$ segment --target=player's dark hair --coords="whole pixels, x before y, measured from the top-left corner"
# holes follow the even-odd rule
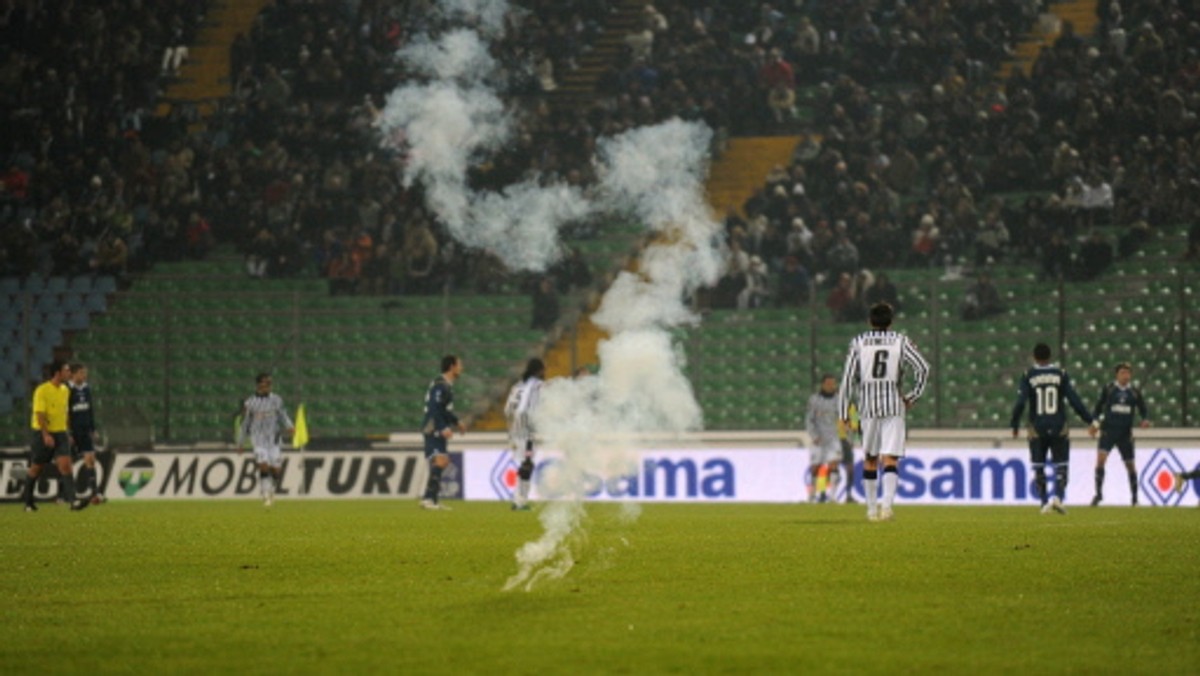
[[[879,329],[886,329],[890,327],[892,323],[894,315],[894,311],[891,305],[885,302],[880,302],[872,305],[869,311],[869,320],[872,327]]]
[[[458,362],[458,357],[455,355],[445,355],[441,361],[441,372],[445,373],[452,369]]]
[[[833,374],[829,373],[826,373],[821,375],[820,382],[822,383],[827,380],[832,379],[836,380],[836,378]]]
[[[47,377],[52,378],[62,369],[66,362],[62,360],[57,359],[52,361],[49,365]]]
[[[1049,361],[1052,355],[1050,347],[1044,343],[1038,343],[1033,350],[1033,356],[1036,361]]]
[[[532,377],[544,377],[545,369],[544,362],[539,358],[534,357],[529,360],[521,379],[523,381],[529,380]]]
[[[85,364],[81,362],[76,361],[70,363],[69,367],[73,374],[74,373],[82,369],[86,368]]]
[[[255,376],[255,381],[256,385],[261,384],[265,380],[271,377],[271,374],[268,372],[260,372]]]
[[[1114,370],[1114,374],[1119,372],[1120,370],[1125,369],[1132,371],[1131,365],[1127,362],[1120,362],[1115,366]]]

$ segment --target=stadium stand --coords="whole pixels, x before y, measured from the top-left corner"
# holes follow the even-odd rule
[[[729,279],[698,301],[708,314],[705,327],[680,334],[710,428],[794,427],[817,374],[838,369],[854,317],[882,272],[895,283],[904,326],[933,357],[936,376],[913,424],[993,427],[1005,418],[1013,378],[1035,338],[1058,344],[1085,392],[1099,387],[1116,359],[1133,361],[1161,424],[1187,423],[1186,375],[1196,369],[1191,302],[1195,266],[1183,230],[1200,212],[1194,156],[1200,35],[1191,5],[1175,2],[966,3],[947,13],[939,2],[775,4],[536,0],[496,48],[525,139],[471,179],[491,188],[533,169],[585,185],[593,179],[587,149],[595,137],[674,116],[703,120],[715,129],[727,182],[711,189],[737,255]],[[146,413],[161,439],[199,440],[221,425],[244,368],[274,367],[324,414],[328,434],[372,434],[396,428],[377,402],[350,399],[347,374],[370,377],[365,361],[332,357],[378,352],[384,335],[415,336],[417,350],[462,346],[482,381],[463,384],[481,411],[530,348],[555,343],[547,361],[575,366],[580,342],[598,338],[584,319],[575,332],[516,335],[529,315],[528,281],[502,275],[486,256],[456,248],[398,178],[399,159],[379,150],[369,125],[386,93],[408,77],[391,53],[430,22],[418,3],[276,0],[250,22],[250,2],[234,13],[203,3],[110,1],[86,5],[31,4],[6,14],[0,28],[16,47],[3,61],[6,165],[0,197],[0,274],[7,275],[4,312],[4,389],[11,401],[28,388],[31,338],[56,340],[55,324],[81,357],[98,362],[98,394]],[[640,243],[637,226],[584,223],[569,235],[599,287]],[[132,289],[111,299],[114,310],[93,323],[84,290],[45,292],[36,280],[92,278]],[[968,292],[980,270],[990,273],[1003,307],[984,319],[963,319]],[[78,53],[102,54],[106,86],[77,88]],[[257,315],[290,321],[269,352],[244,336],[280,326]],[[294,318],[310,309],[338,323],[302,332]],[[757,143],[776,154],[751,170],[738,152]],[[825,304],[843,272],[847,307],[835,318]],[[504,337],[489,343],[446,317],[479,315],[479,331]],[[761,277],[763,293],[738,299],[750,272]],[[62,322],[44,317],[53,296],[63,302]],[[504,325],[471,303],[508,310]],[[568,304],[581,304],[590,291],[577,284]],[[149,360],[133,357],[135,343],[149,349]],[[55,9],[67,12],[61,26],[47,19]],[[327,295],[325,276],[344,297]],[[191,58],[173,64],[183,43]],[[9,357],[22,352],[21,375]],[[15,412],[5,431],[23,426]]]

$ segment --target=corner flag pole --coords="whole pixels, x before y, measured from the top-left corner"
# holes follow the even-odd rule
[[[308,427],[306,417],[305,405],[301,403],[298,409],[293,438],[293,448],[298,450],[300,454],[300,485],[298,495],[306,495],[308,491],[305,482],[304,452],[309,439]]]

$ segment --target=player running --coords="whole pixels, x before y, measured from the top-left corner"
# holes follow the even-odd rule
[[[516,511],[528,511],[530,507],[528,503],[531,479],[534,469],[534,430],[531,420],[531,415],[538,404],[545,375],[545,365],[541,359],[535,358],[529,360],[521,380],[512,386],[504,410],[514,457],[521,457],[522,461],[518,468],[518,484],[513,494],[512,509]]]
[[[1099,441],[1095,477],[1095,493],[1090,505],[1096,507],[1102,502],[1106,460],[1115,445],[1118,449],[1127,471],[1132,506],[1138,505],[1138,478],[1134,462],[1135,448],[1132,434],[1135,408],[1141,419],[1140,426],[1145,428],[1150,426],[1145,401],[1139,390],[1131,385],[1132,369],[1128,363],[1119,363],[1115,369],[1116,380],[1103,388],[1093,410],[1093,428],[1099,430]]]
[[[247,436],[251,440],[260,472],[260,489],[265,507],[272,507],[276,487],[282,477],[281,428],[289,435],[294,434],[294,426],[286,411],[282,398],[272,392],[272,376],[266,372],[256,375],[256,392],[244,402],[237,443],[239,455]]]
[[[862,473],[867,505],[867,517],[869,521],[891,520],[898,481],[898,458],[903,457],[906,434],[905,414],[923,394],[929,374],[929,366],[916,347],[907,337],[890,329],[894,315],[893,308],[888,303],[876,303],[869,310],[870,330],[859,335],[851,341],[845,364],[838,400],[839,418],[849,427],[851,394],[855,395],[859,412],[865,456]],[[877,503],[878,462],[881,455],[884,465],[882,509]],[[906,363],[914,381],[910,391],[901,395],[902,367]]]
[[[1039,342],[1033,350],[1034,365],[1022,375],[1010,423],[1013,439],[1018,436],[1022,414],[1027,401],[1031,400],[1028,433],[1031,461],[1043,515],[1052,511],[1067,514],[1063,504],[1068,476],[1070,444],[1063,400],[1064,396],[1082,420],[1091,426],[1093,419],[1072,385],[1070,378],[1062,368],[1050,363],[1051,351],[1048,345]],[[1055,477],[1055,495],[1048,498],[1045,468],[1048,452],[1051,459],[1050,465]],[[1089,427],[1089,434],[1095,436],[1095,428]]]
[[[447,442],[456,432],[465,433],[465,427],[453,412],[453,384],[463,371],[463,361],[456,356],[447,354],[441,361],[441,374],[431,382],[425,397],[422,430],[424,437],[424,453],[430,464],[427,484],[420,507],[430,510],[450,510],[439,502],[442,474],[449,462]]]

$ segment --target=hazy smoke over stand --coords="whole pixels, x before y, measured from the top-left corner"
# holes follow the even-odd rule
[[[458,28],[434,37],[420,35],[398,53],[409,69],[428,80],[399,87],[388,96],[378,123],[386,142],[407,152],[404,181],[407,188],[418,182],[423,186],[427,205],[458,243],[494,254],[510,270],[543,271],[561,257],[558,233],[565,224],[587,217],[591,206],[577,187],[532,179],[498,192],[473,191],[468,184],[468,170],[491,157],[511,139],[515,124],[509,111],[489,85],[497,65],[488,52],[488,43],[474,30]],[[440,4],[443,16],[467,20],[479,26],[489,36],[502,34],[506,4],[495,1],[443,0]]]
[[[680,433],[702,427],[701,410],[683,370],[683,353],[673,346],[668,329],[698,321],[685,302],[698,287],[716,284],[722,264],[718,223],[711,218],[703,190],[711,133],[704,125],[674,120],[599,141],[597,162],[601,180],[591,201],[574,187],[531,179],[498,192],[475,192],[468,186],[468,170],[501,149],[513,136],[514,122],[496,92],[487,87],[496,68],[486,41],[503,33],[506,5],[498,0],[440,0],[442,16],[479,28],[450,30],[435,38],[420,36],[400,53],[409,68],[427,80],[398,89],[389,96],[378,124],[388,143],[406,151],[405,183],[423,185],[427,204],[456,240],[467,246],[494,252],[510,269],[540,271],[554,262],[561,251],[558,234],[564,224],[598,211],[635,217],[654,233],[653,242],[642,254],[638,271],[620,273],[591,319],[612,336],[599,345],[600,374],[576,379],[556,379],[546,384],[534,420],[542,446],[563,454],[538,482],[548,504],[538,513],[546,532],[517,551],[518,570],[504,587],[531,589],[538,581],[563,577],[575,564],[575,548],[585,537],[583,499],[597,480],[618,482],[635,471],[639,450],[647,434]],[[636,505],[629,504],[625,515],[636,516]]]

